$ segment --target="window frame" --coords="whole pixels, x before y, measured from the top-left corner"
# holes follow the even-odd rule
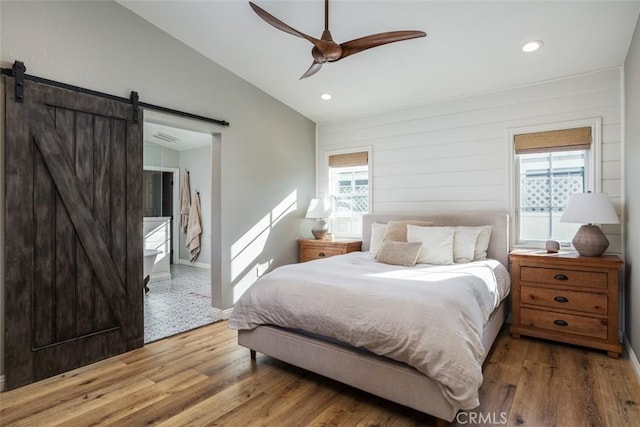
[[[345,149],[333,150],[325,150],[322,156],[318,156],[320,163],[318,166],[319,174],[318,173],[317,192],[319,198],[331,198],[334,203],[332,196],[331,179],[331,167],[329,167],[329,157],[333,155],[350,154],[360,152],[367,152],[368,158],[367,166],[368,184],[368,203],[369,209],[368,213],[372,213],[373,209],[373,167],[372,146],[361,146],[359,147],[353,147]],[[362,231],[337,235],[331,227],[330,231],[337,237],[342,238],[362,238]],[[333,222],[333,215],[329,222]]]
[[[515,148],[515,136],[520,134],[570,129],[580,127],[591,127],[592,139],[588,155],[588,160],[585,164],[586,176],[584,191],[601,192],[601,171],[602,167],[601,158],[602,145],[601,136],[601,117],[584,119],[520,127],[508,128],[510,163],[508,180],[510,189],[510,232],[511,248],[545,248],[545,241],[521,241],[519,236],[520,228],[519,202],[520,198],[519,173],[519,163]]]

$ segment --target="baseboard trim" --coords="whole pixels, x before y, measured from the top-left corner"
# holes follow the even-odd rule
[[[4,375],[0,375],[0,392],[6,391],[5,390],[5,375],[3,374]]]
[[[229,319],[230,316],[233,310],[233,308],[231,308],[223,310],[219,308],[213,307],[211,307],[209,315],[210,314],[216,321],[219,320],[224,320]]]
[[[634,370],[639,383],[640,383],[640,363],[628,340],[626,336],[624,338],[624,343],[628,353],[630,361]]]
[[[210,270],[211,268],[210,264],[204,263],[194,262],[190,262],[186,260],[180,259],[179,259],[174,263],[182,265],[186,265],[203,269]]]

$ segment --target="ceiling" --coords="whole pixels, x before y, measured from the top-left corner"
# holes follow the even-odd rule
[[[210,134],[172,127],[145,121],[143,131],[145,142],[156,144],[177,151],[183,151],[197,148],[210,146],[212,141]]]
[[[275,29],[258,17],[244,0],[174,1],[142,1],[120,0],[121,4],[182,42],[316,122],[323,122],[393,110],[409,106],[504,89],[623,65],[640,11],[640,1],[464,1],[330,0],[330,31],[338,43],[375,33],[399,30],[424,30],[428,37],[390,44],[365,51],[325,66],[318,74],[303,80],[298,79],[311,64],[311,43]],[[297,30],[319,38],[324,27],[324,2],[320,0],[275,1],[270,0],[254,0],[259,6]],[[527,40],[542,40],[545,45],[535,53],[525,54],[520,48]],[[334,97],[329,101],[320,100],[320,93],[328,92]]]

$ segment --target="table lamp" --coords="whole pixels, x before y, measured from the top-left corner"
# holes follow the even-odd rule
[[[572,243],[574,247],[580,255],[585,256],[597,257],[603,254],[609,246],[609,242],[599,226],[594,224],[615,224],[619,223],[619,219],[611,202],[605,193],[574,193],[571,197],[561,217],[560,222],[571,223],[580,223],[584,224],[580,228],[574,237]]]
[[[333,211],[331,201],[328,199],[312,199],[306,214],[306,218],[316,219],[312,231],[313,236],[317,239],[323,239],[328,232],[329,228],[326,218],[330,217]]]

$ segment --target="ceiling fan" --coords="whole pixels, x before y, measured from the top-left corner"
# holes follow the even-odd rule
[[[322,67],[322,65],[328,62],[334,62],[367,49],[390,43],[421,37],[425,37],[426,33],[422,31],[397,31],[374,34],[349,41],[339,44],[334,41],[329,30],[329,10],[328,0],[325,0],[325,28],[320,39],[315,38],[299,31],[289,26],[264,10],[252,2],[249,3],[255,13],[268,23],[278,29],[285,32],[309,40],[314,46],[312,49],[313,62],[309,69],[299,78],[302,79],[316,74]]]

